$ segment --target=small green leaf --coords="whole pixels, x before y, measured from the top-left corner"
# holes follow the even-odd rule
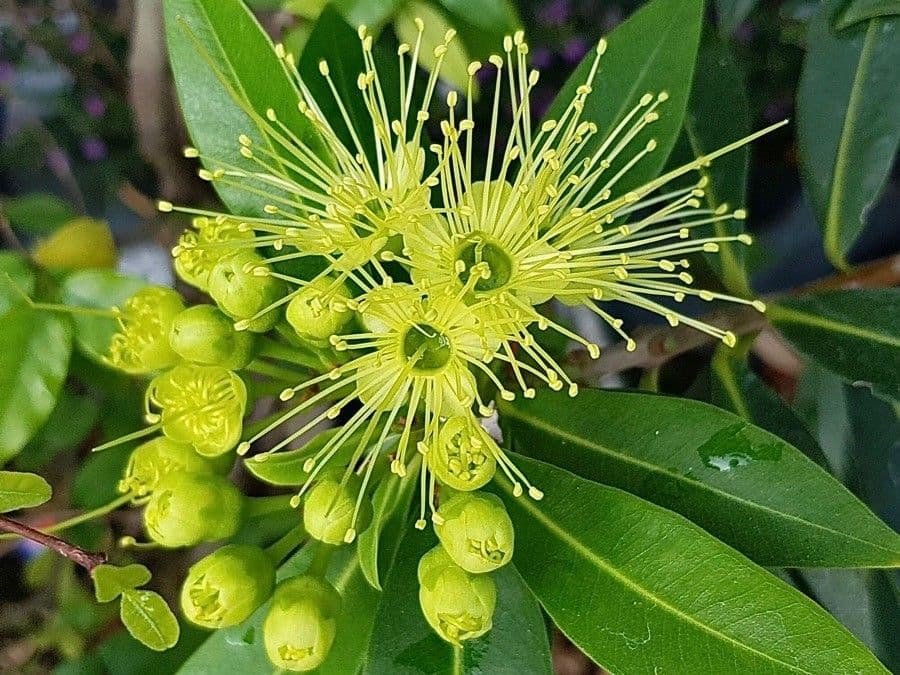
[[[878,17],[884,17],[900,15],[900,0],[845,0],[845,4],[836,13],[834,19],[834,28],[839,31],[865,21]]]
[[[298,449],[270,454],[255,455],[244,460],[244,465],[250,473],[260,480],[276,486],[296,486],[303,485],[310,475],[303,469],[304,463],[322,449],[330,439],[340,432],[341,428],[331,428],[319,434]],[[355,432],[343,443],[333,459],[334,465],[345,463],[352,456],[362,432]]]
[[[122,567],[108,564],[103,564],[94,568],[90,573],[93,580],[96,599],[101,603],[110,602],[126,591],[132,590],[145,585],[151,580],[152,576],[150,572],[145,566],[138,564],[133,564]]]
[[[120,305],[138,290],[148,285],[144,280],[123,275],[109,269],[91,269],[73,273],[63,280],[60,291],[61,301],[68,306],[108,310]],[[112,336],[117,329],[116,319],[99,316],[74,315],[76,345],[84,355],[97,362],[102,362],[102,357],[107,353]]]
[[[715,0],[715,4],[720,32],[723,37],[727,37],[732,36],[738,27],[751,13],[759,0]]]
[[[9,251],[0,251],[0,317],[4,314],[14,305],[21,302],[23,293],[30,297],[35,291],[35,276],[27,261],[22,255]]]
[[[65,201],[53,195],[44,193],[31,193],[4,201],[3,208],[10,223],[13,227],[29,234],[46,234],[77,215],[73,208]]]
[[[501,419],[508,427],[515,450],[561,466],[585,477],[621,488],[681,513],[761,564],[772,566],[850,567],[892,567],[900,563],[900,537],[882,522],[833,477],[788,443],[732,414],[701,402],[640,393],[584,390],[574,400],[563,394],[548,393],[501,407]]]
[[[900,289],[863,289],[832,291],[781,300],[778,304],[769,308],[768,316],[795,348],[810,359],[853,384],[869,385],[879,395],[900,401],[900,338]]]
[[[35,507],[48,501],[52,495],[52,488],[45,479],[35,474],[19,472],[0,471],[0,513],[14,511],[19,509]]]
[[[445,33],[453,27],[445,15],[431,5],[419,0],[408,0],[397,14],[394,23],[394,28],[400,41],[415,45],[419,33],[414,20],[419,17],[424,23],[424,31],[421,44],[430,46],[421,50],[419,56],[419,64],[430,72],[434,70],[436,59],[433,53],[434,45],[443,44]],[[440,71],[440,77],[455,87],[464,91],[468,80],[467,70],[470,58],[461,40],[457,39],[451,42],[443,59]]]
[[[3,327],[0,331],[0,466],[18,453],[44,423],[54,408],[62,383],[66,376],[72,344],[71,324],[66,317],[31,309],[24,301],[10,308],[0,319]]]
[[[561,469],[521,456],[512,459],[546,495],[542,502],[512,496],[512,488],[505,479],[497,490],[503,497],[516,528],[515,566],[559,628],[596,662],[613,673],[672,672],[676,673],[809,674],[829,672],[888,673],[868,650],[815,603],[680,516],[620,490],[581,479]]]
[[[797,95],[797,116],[801,174],[823,231],[825,252],[829,260],[837,267],[847,267],[846,255],[861,232],[868,212],[875,202],[890,172],[900,141],[900,115],[885,113],[900,108],[900,42],[897,17],[875,18],[837,33],[829,23],[840,0],[829,0],[822,3],[809,28],[807,43],[808,47]]]
[[[643,148],[650,138],[657,139],[657,148],[633,167],[616,184],[617,193],[622,194],[657,177],[665,163],[680,133],[690,91],[700,37],[704,5],[703,0],[654,0],[645,5],[607,36],[608,48],[600,63],[600,70],[593,84],[593,93],[586,99],[582,119],[596,123],[600,132],[588,137],[583,154],[597,151],[604,141],[608,131],[614,129],[646,93],[658,94],[664,91],[670,96],[658,109],[660,118],[638,134],[630,143],[631,149]],[[591,69],[595,54],[592,50],[569,78],[544,118],[558,120],[571,102],[578,87],[584,84]],[[613,162],[606,175],[613,177],[635,153],[625,151]],[[602,187],[602,179],[595,188]]]
[[[176,618],[162,597],[153,591],[131,589],[122,592],[120,614],[123,623],[130,634],[153,651],[163,651],[172,647],[177,643],[180,631],[179,625]]]

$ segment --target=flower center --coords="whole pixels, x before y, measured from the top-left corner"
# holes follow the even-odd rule
[[[409,360],[415,360],[413,370],[420,373],[433,373],[444,368],[452,356],[452,347],[449,337],[430,324],[424,323],[417,323],[410,327],[404,336],[402,343],[403,355]]]
[[[477,280],[474,285],[474,291],[478,293],[488,293],[499,290],[506,286],[512,277],[514,266],[513,260],[504,249],[485,235],[480,233],[475,233],[467,238],[456,250],[455,262],[463,262],[464,268],[457,276],[463,284],[468,283],[473,269],[477,266],[487,270],[488,274]]]

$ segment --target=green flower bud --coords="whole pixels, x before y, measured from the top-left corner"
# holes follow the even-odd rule
[[[222,367],[183,363],[155,378],[150,384],[147,391],[147,400],[162,410],[159,416],[164,434],[175,441],[191,443],[197,452],[208,457],[224,454],[236,446],[240,439],[247,398],[246,386],[238,375]]]
[[[325,476],[311,489],[304,502],[304,525],[310,536],[323,542],[334,545],[352,542],[358,531],[365,530],[373,516],[371,503],[362,492],[362,482],[360,477],[351,473],[343,486],[340,478],[335,476]],[[354,513],[358,507],[358,512],[354,519]]]
[[[216,475],[175,472],[160,479],[144,511],[145,527],[151,539],[168,548],[192,546],[204,541],[216,541],[233,535],[240,526],[243,498],[239,491],[226,478]]]
[[[212,219],[205,217],[197,217],[192,222],[194,229],[185,230],[173,252],[175,270],[179,277],[187,283],[204,291],[208,290],[211,271],[220,259],[230,254],[239,247],[242,240],[251,240],[254,236],[253,230],[241,228],[238,220],[222,217]],[[234,248],[222,246],[226,242],[234,242]]]
[[[210,462],[199,455],[190,444],[177,442],[163,436],[141,444],[131,454],[122,479],[117,487],[121,493],[130,493],[138,497],[147,495],[155,489],[161,479],[171,473],[181,471],[199,474],[215,474],[215,468]]]
[[[301,339],[317,342],[325,342],[333,335],[338,334],[351,318],[353,314],[347,305],[350,295],[349,289],[342,283],[335,283],[331,278],[319,278],[299,291],[288,304],[286,312],[286,319]]]
[[[455,416],[448,419],[440,430],[435,447],[431,448],[427,456],[428,468],[433,472],[440,483],[459,491],[471,491],[482,487],[490,481],[496,469],[495,443],[472,417]]]
[[[242,249],[218,261],[209,276],[209,293],[223,312],[237,321],[238,327],[255,332],[265,332],[272,328],[279,319],[279,312],[274,304],[286,295],[287,291],[283,282],[270,275],[269,270],[263,258],[250,249]]]
[[[106,360],[111,366],[131,374],[144,374],[170,367],[179,361],[179,356],[170,348],[168,336],[172,321],[185,308],[179,293],[165,287],[149,286],[138,291],[125,301],[118,314],[119,330],[113,335]]]
[[[508,563],[512,559],[514,544],[514,533],[512,523],[501,500],[492,494],[460,492],[456,494],[442,504],[434,516],[435,530],[446,552],[454,562],[468,572],[479,574],[493,571]]]
[[[441,638],[457,646],[463,641],[478,637],[490,630],[496,603],[496,586],[488,575],[475,575],[467,572],[455,564],[440,545],[424,555],[418,568],[420,606],[427,621]]]
[[[232,370],[238,370],[246,366],[254,357],[255,335],[251,333],[234,329],[233,321],[213,305],[197,305],[184,310],[173,320],[169,336],[170,345],[174,351],[187,361],[209,365],[216,365]]]
[[[318,667],[325,659],[331,647],[336,631],[336,621],[341,605],[340,595],[329,583],[311,576],[299,576],[282,582],[276,589],[271,608],[263,626],[265,648],[269,659],[276,667],[295,672],[305,672]]]
[[[235,625],[245,620],[264,602],[270,597],[275,585],[275,564],[260,547],[238,544],[224,546],[196,563],[190,568],[181,591],[181,607],[186,617],[192,622],[205,628],[216,629]]]

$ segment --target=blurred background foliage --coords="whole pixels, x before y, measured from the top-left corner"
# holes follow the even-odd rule
[[[900,182],[895,165],[900,126],[900,41],[896,32],[897,0],[711,0],[685,127],[672,162],[788,116],[792,124],[723,162],[719,200],[748,205],[748,227],[759,243],[746,255],[753,290],[761,294],[793,288],[855,267],[862,284],[896,286],[900,258]],[[100,307],[127,296],[145,280],[173,284],[168,252],[181,223],[160,218],[153,205],[157,196],[177,202],[213,203],[216,199],[179,153],[187,138],[176,103],[164,44],[161,0],[20,0],[0,3],[0,230],[4,249],[23,248],[60,283],[62,303]],[[55,326],[62,346],[36,345],[4,328],[0,317],[0,353],[54,364],[60,394],[31,404],[34,415],[16,448],[0,448],[14,469],[42,472],[54,484],[54,500],[30,516],[39,527],[110,501],[130,446],[87,457],[87,447],[137,428],[141,397],[139,386],[97,364],[112,326],[102,319],[82,319],[74,335],[66,322]],[[105,606],[96,605],[75,566],[27,544],[0,543],[0,672],[120,673],[173,672],[204,637],[186,626],[177,649],[155,655],[127,636]],[[831,470],[893,527],[900,527],[896,496],[900,462],[898,407],[799,359],[769,331],[756,340],[752,372],[738,373],[746,396],[773,425],[786,425],[796,446],[820,447]],[[332,7],[352,25],[364,23],[390,43],[409,39],[417,16],[437,35],[452,27],[460,34],[445,64],[445,88],[464,83],[466,64],[499,50],[503,35],[523,26],[530,40],[532,64],[543,72],[533,99],[534,115],[542,116],[570,73],[599,38],[644,4],[638,0],[335,0]],[[784,571],[784,577],[832,611],[894,671],[900,669],[897,575],[874,571]],[[743,365],[696,351],[643,376],[664,391],[695,396],[729,408],[720,391],[722,373]],[[312,30],[327,2],[320,0],[247,0],[268,32],[299,57],[310,42],[329,38]],[[119,536],[138,533],[139,523],[120,513],[109,524],[89,523],[71,531],[71,541],[89,548],[108,546]],[[154,585],[169,596],[189,553],[167,554],[164,564],[150,552],[140,555],[156,562]],[[588,660],[557,636],[554,659],[559,673],[592,672]],[[0,250],[0,270],[27,291],[42,280],[17,266],[16,257]],[[0,281],[0,314],[15,311],[17,290]],[[742,279],[721,268],[707,270],[729,288],[741,288]],[[638,385],[641,373],[624,373],[625,385]],[[624,313],[627,323],[646,322],[647,318]],[[56,322],[52,313],[34,321]]]

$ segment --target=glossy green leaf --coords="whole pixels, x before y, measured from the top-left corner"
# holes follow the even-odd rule
[[[702,44],[698,57],[698,64],[684,122],[684,133],[694,157],[705,155],[750,133],[749,106],[741,71],[737,65],[730,47],[710,35]],[[705,202],[713,210],[726,203],[731,210],[745,207],[749,146],[744,146],[716,160],[712,166],[700,169],[700,173],[709,181],[705,189]],[[718,253],[706,255],[706,259],[721,278],[726,288],[733,293],[744,296],[751,295],[744,265],[744,246],[738,242],[722,243]],[[740,235],[744,229],[744,220],[733,220],[716,222],[712,227],[715,237]]]
[[[110,602],[126,591],[132,590],[145,585],[150,581],[152,576],[150,572],[145,566],[138,564],[133,564],[121,567],[109,564],[103,564],[94,568],[90,573],[94,584],[95,596],[98,602],[103,603]]]
[[[20,472],[0,471],[0,514],[21,509],[34,507],[44,503],[52,497],[52,489],[45,479],[35,474]]]
[[[433,71],[436,61],[433,51],[433,46],[443,43],[445,33],[453,26],[444,14],[430,4],[420,0],[408,0],[397,14],[394,23],[394,29],[400,41],[415,45],[418,35],[414,19],[419,18],[424,22],[424,29],[422,43],[431,47],[420,50],[419,63],[429,72]],[[465,91],[468,76],[467,71],[470,59],[465,46],[459,38],[451,42],[441,65],[440,77],[457,88]]]
[[[585,103],[582,119],[596,123],[600,131],[587,140],[584,153],[598,150],[609,132],[631,111],[645,93],[669,92],[669,99],[658,108],[660,118],[637,135],[628,146],[636,151],[644,146],[651,137],[657,140],[657,148],[633,167],[616,184],[617,193],[621,194],[656,177],[664,165],[679,135],[689,96],[700,37],[704,2],[700,0],[654,0],[645,5],[607,36],[608,48],[600,63],[600,70],[593,84],[593,91]],[[576,89],[586,82],[595,54],[592,50],[573,73],[560,91],[545,118],[558,119],[574,97]],[[625,150],[607,171],[611,178],[635,153]]]
[[[258,479],[273,485],[282,486],[299,486],[304,484],[309,477],[309,473],[303,469],[304,463],[322,449],[341,429],[337,427],[319,433],[301,447],[293,450],[268,454],[262,453],[245,459],[244,464],[248,471]],[[355,432],[345,441],[331,460],[334,467],[347,462],[353,454],[362,432]]]
[[[844,4],[835,15],[833,23],[835,29],[839,31],[854,25],[878,17],[884,17],[900,15],[900,0],[845,0]]]
[[[13,306],[22,300],[22,293],[30,297],[35,291],[35,275],[23,256],[17,253],[0,250],[0,317]]]
[[[477,11],[473,11],[473,5],[467,0],[438,0],[438,3],[454,17],[486,32],[499,35],[501,40],[504,34],[510,34],[522,25],[518,17],[514,5],[507,0],[480,0],[477,6]],[[501,44],[499,40],[494,51],[499,51]]]
[[[155,651],[163,651],[172,647],[177,643],[180,629],[176,618],[162,597],[153,591],[132,589],[123,591],[121,598],[120,618],[130,634],[146,646]]]
[[[101,269],[91,269],[73,273],[63,280],[60,290],[61,299],[64,304],[75,307],[85,307],[108,310],[121,304],[140,289],[148,285],[144,280],[119,274],[113,270]],[[99,363],[108,350],[112,336],[117,329],[116,319],[100,316],[74,315],[75,342],[81,353]]]
[[[259,147],[268,148],[278,156],[289,157],[291,153],[263,133],[264,115],[270,107],[288,128],[315,153],[322,155],[325,151],[317,132],[297,107],[299,95],[284,66],[275,55],[271,41],[245,6],[236,0],[168,0],[164,4],[167,42],[175,81],[184,118],[194,143],[203,155],[253,171],[259,167],[240,155],[239,134],[247,134]],[[217,182],[215,185],[222,200],[232,212],[244,215],[260,215],[269,198]]]
[[[121,630],[103,641],[96,649],[97,654],[101,657],[104,668],[100,675],[157,675],[174,673],[178,668],[202,642],[210,633],[180,620],[180,632],[177,644],[172,648],[163,652],[157,652],[149,649],[136,640],[126,630]]]
[[[3,201],[3,209],[11,225],[15,228],[24,232],[36,234],[46,234],[77,215],[72,206],[55,195],[44,193],[31,193]]]
[[[888,176],[900,142],[900,115],[885,113],[900,108],[900,42],[897,17],[880,17],[836,33],[830,22],[839,0],[824,1],[810,25],[807,39],[808,49],[797,94],[797,118],[801,171],[806,190],[816,211],[823,232],[825,252],[830,261],[838,267],[847,267],[846,255],[862,230],[866,217]]]
[[[757,4],[759,0],[715,0],[715,5],[719,27],[721,34],[726,37],[733,35],[741,23],[746,20]]]
[[[853,384],[869,385],[878,394],[900,402],[900,380],[897,376],[900,368],[900,289],[860,289],[834,291],[784,299],[769,309],[769,318],[795,348],[810,359]]]
[[[437,636],[424,619],[419,606],[417,568],[421,556],[438,542],[433,532],[410,529],[402,545],[400,553],[386,580],[384,598],[379,611],[369,657],[364,671],[365,675],[464,674],[487,674],[508,672],[510,668],[528,675],[552,674],[546,627],[538,604],[512,564],[492,574],[499,594],[491,631],[479,638],[465,642],[463,649],[456,649]]]
[[[788,443],[730,413],[701,402],[639,393],[585,390],[572,400],[564,394],[549,393],[501,407],[502,420],[509,428],[514,449],[558,465],[588,478],[624,489],[684,515],[761,564],[773,566],[891,567],[900,563],[900,538],[830,475]]]
[[[60,393],[55,407],[45,423],[15,459],[16,469],[34,471],[44,468],[60,454],[66,451],[75,452],[82,446],[97,423],[99,408],[97,401],[89,396],[72,394],[65,387]]]
[[[514,496],[506,480],[498,487],[516,527],[515,565],[558,627],[595,661],[613,673],[694,672],[755,674],[795,673],[888,673],[870,652],[818,605],[682,517],[625,492],[585,480],[556,467],[523,457],[513,460],[546,494],[541,502]]]
[[[0,466],[18,453],[47,419],[54,407],[62,384],[66,376],[72,344],[71,325],[67,317],[31,309],[26,303],[20,302],[0,317],[3,327],[0,331]]]

